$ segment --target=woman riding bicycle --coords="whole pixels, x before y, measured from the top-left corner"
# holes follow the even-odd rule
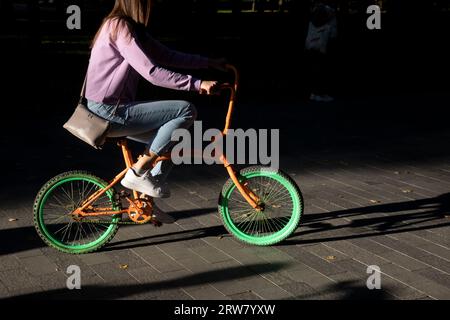
[[[181,128],[189,128],[196,118],[196,109],[190,102],[176,100],[136,102],[135,97],[140,76],[154,85],[174,89],[210,94],[216,85],[217,81],[203,81],[193,76],[172,71],[169,68],[190,69],[214,68],[223,71],[225,63],[222,59],[210,59],[197,55],[183,53],[171,50],[152,38],[146,30],[152,5],[150,0],[116,0],[113,10],[104,20],[93,42],[86,83],[86,97],[89,109],[94,113],[110,121],[109,137],[119,137],[126,136],[147,145],[140,159],[129,169],[121,183],[125,187],[153,197],[167,197],[171,195],[167,185],[164,181],[170,167],[169,161],[162,161],[152,170],[153,164],[158,157],[168,151],[172,145],[171,137],[174,130]]]

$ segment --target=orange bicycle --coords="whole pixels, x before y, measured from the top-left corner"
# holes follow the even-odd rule
[[[133,224],[152,223],[158,225],[153,213],[154,206],[151,198],[135,191],[130,194],[123,192],[117,193],[114,188],[134,162],[125,137],[117,142],[122,150],[126,168],[109,183],[85,171],[69,171],[56,176],[47,182],[39,191],[33,206],[35,227],[39,235],[47,244],[56,249],[67,253],[78,254],[93,252],[108,243],[115,235],[122,222],[122,214],[127,213]],[[280,170],[261,166],[253,166],[237,172],[222,153],[220,158],[230,177],[224,185],[219,197],[218,210],[225,227],[236,239],[249,244],[264,246],[276,244],[290,236],[297,228],[303,212],[303,200],[301,192],[294,180]],[[219,91],[230,91],[230,97],[223,136],[227,135],[235,103],[239,78],[236,68],[228,66],[234,73],[234,84],[222,84]],[[155,166],[159,161],[170,160],[170,156],[162,156],[155,161]],[[126,200],[127,206],[123,206],[122,200]]]

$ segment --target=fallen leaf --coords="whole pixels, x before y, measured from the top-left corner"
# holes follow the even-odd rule
[[[327,255],[326,260],[331,261],[337,260],[336,259],[336,257],[331,255],[329,256],[328,257]]]
[[[126,264],[121,265],[119,266],[121,270],[122,269],[127,269],[128,267],[128,265]]]

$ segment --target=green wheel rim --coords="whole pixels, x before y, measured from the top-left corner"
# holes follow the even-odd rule
[[[48,229],[44,221],[44,215],[43,213],[44,207],[53,191],[60,186],[66,183],[77,181],[84,181],[92,184],[99,188],[103,188],[106,186],[92,177],[81,175],[76,175],[59,180],[47,189],[40,202],[38,208],[38,226],[43,235],[51,245],[63,251],[73,253],[81,253],[93,251],[104,244],[106,242],[110,240],[110,237],[117,227],[116,223],[120,220],[120,215],[113,216],[107,229],[105,229],[100,237],[88,243],[83,244],[71,245],[66,244],[56,239]],[[106,194],[113,205],[113,209],[116,210],[113,199],[113,190],[111,189],[106,192]],[[108,222],[103,223],[108,225]]]
[[[255,236],[247,233],[236,225],[231,216],[229,209],[229,203],[230,197],[236,188],[235,184],[233,182],[223,193],[220,206],[222,217],[226,227],[236,238],[246,243],[257,245],[270,245],[275,244],[287,238],[296,230],[302,214],[303,208],[303,203],[302,198],[297,186],[292,182],[281,174],[276,171],[271,170],[257,169],[249,172],[241,171],[241,180],[243,181],[258,177],[266,177],[277,181],[288,193],[292,202],[292,206],[291,215],[289,220],[284,227],[274,233],[263,236]]]

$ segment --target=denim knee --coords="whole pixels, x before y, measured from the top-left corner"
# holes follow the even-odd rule
[[[183,107],[182,117],[185,119],[191,124],[196,120],[197,116],[197,110],[195,106],[192,103],[186,102],[186,104],[184,108]]]

